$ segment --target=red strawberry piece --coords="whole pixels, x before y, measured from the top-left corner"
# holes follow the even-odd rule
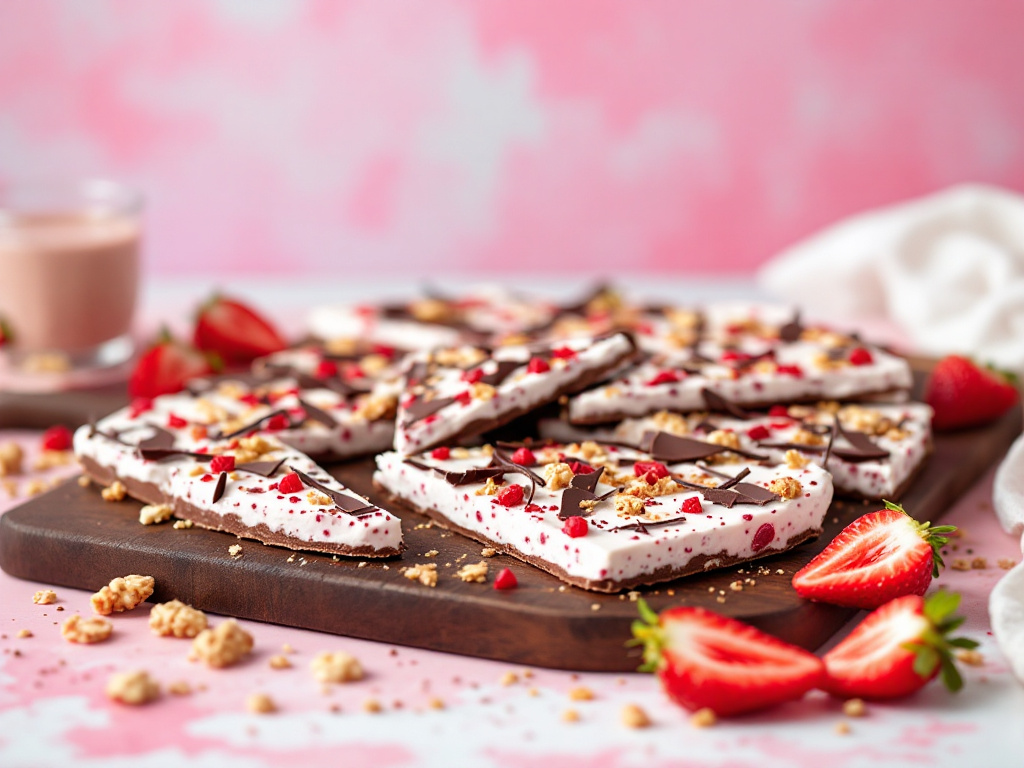
[[[441,446],[436,448],[431,451],[431,458],[438,460],[446,460],[450,458],[450,449],[445,446]]]
[[[911,517],[899,506],[886,501],[886,509],[864,515],[843,529],[825,549],[794,575],[791,583],[801,597],[834,604],[869,609],[874,609],[897,597],[908,595],[923,595],[943,563],[938,550],[947,542],[946,536],[956,530],[953,526],[931,527],[929,523],[920,523]]]
[[[172,413],[168,415],[167,425],[169,428],[180,429],[185,428],[188,424],[187,420]]]
[[[735,715],[764,708],[798,698],[821,684],[825,674],[823,662],[809,652],[784,642],[751,626],[698,607],[675,607],[662,612],[659,617],[642,599],[639,603],[641,619],[633,623],[633,644],[644,646],[644,664],[640,670],[657,672],[667,695],[688,710],[709,708],[720,716]]]
[[[42,436],[42,444],[41,446],[44,451],[66,451],[71,449],[72,445],[72,433],[68,427],[61,425],[57,425],[47,429]]]
[[[941,590],[925,599],[917,595],[903,596],[887,603],[870,614],[841,642],[823,657],[827,675],[821,687],[833,695],[844,698],[855,697],[873,700],[899,698],[913,693],[940,674],[945,685],[952,691],[958,691],[964,683],[953,661],[954,649],[973,649],[979,644],[967,638],[949,638],[949,634],[963,623],[963,618],[954,616],[960,600],[959,595]]]
[[[862,347],[858,347],[851,350],[848,358],[851,365],[858,366],[868,365],[873,363],[873,357],[871,353],[868,349]]]
[[[741,361],[749,360],[751,355],[734,350],[726,350],[721,354],[720,359],[722,362]]]
[[[260,398],[252,392],[246,393],[238,397],[239,401],[249,406],[254,407],[261,404]]]
[[[511,456],[511,461],[517,465],[529,467],[531,466],[535,466],[537,462],[534,453],[528,448],[524,446],[517,449]]]
[[[767,439],[771,436],[768,428],[763,425],[756,425],[747,431],[747,437],[753,440],[758,441]]]
[[[796,378],[803,378],[803,370],[797,365],[778,365],[776,368],[777,373],[792,376]]]
[[[278,484],[278,491],[282,494],[292,494],[300,492],[304,486],[297,473],[291,472],[281,478]]]
[[[336,377],[338,373],[338,367],[335,361],[327,359],[321,359],[318,364],[314,373],[314,377],[320,380],[324,380]]]
[[[472,394],[468,391],[464,391],[454,396],[454,400],[464,406],[468,406],[472,400]]]
[[[208,435],[208,431],[206,425],[194,425],[191,430],[191,435],[194,440],[198,440],[205,439]],[[198,452],[204,452],[209,449],[205,447],[195,449]]]
[[[511,507],[516,506],[522,503],[524,498],[523,486],[516,484],[512,484],[499,491],[496,497],[498,504],[507,507]]]
[[[380,355],[390,360],[394,358],[396,354],[396,349],[389,346],[378,344],[374,344],[372,348],[373,353]]]
[[[274,326],[249,306],[235,300],[215,295],[201,307],[196,320],[194,343],[200,349],[215,353],[229,364],[246,364],[257,358],[284,349],[287,344]]]
[[[483,370],[480,368],[476,368],[470,370],[464,371],[461,377],[462,381],[472,384],[479,382],[483,378],[484,374]]]
[[[687,514],[699,514],[703,513],[703,507],[699,498],[695,497],[689,497],[682,502],[681,512]]]
[[[582,537],[587,535],[589,527],[586,519],[579,516],[570,516],[565,520],[562,531],[572,538]]]
[[[290,427],[291,423],[288,417],[283,414],[275,414],[266,421],[263,428],[269,431],[276,431],[286,429]]]
[[[753,536],[751,544],[752,551],[759,552],[765,548],[775,540],[775,529],[773,524],[769,523],[764,523],[758,529]]]
[[[193,348],[165,336],[145,352],[138,360],[130,376],[128,385],[129,393],[133,398],[151,398],[161,395],[181,391],[189,379],[208,375],[214,372],[208,360],[204,354]]]
[[[153,409],[154,405],[152,398],[146,397],[135,397],[132,401],[129,407],[129,414],[131,418],[136,418],[140,415]]]
[[[646,386],[653,386],[670,383],[677,383],[680,379],[679,374],[674,371],[660,371],[652,378],[646,382]]]
[[[935,410],[931,425],[938,430],[947,430],[978,426],[991,422],[1009,410],[1019,400],[1019,393],[1014,382],[1004,375],[989,369],[980,368],[967,358],[951,354],[937,363],[926,386],[925,400]]]
[[[665,465],[655,461],[640,461],[634,463],[634,474],[639,478],[643,478],[650,485],[656,484],[660,478],[667,477],[670,473]]]
[[[493,585],[495,590],[504,590],[513,589],[518,586],[518,581],[512,570],[508,568],[504,568],[496,577]]]
[[[772,417],[788,417],[788,407],[784,405],[772,405],[767,414]]]
[[[555,359],[564,359],[569,360],[574,359],[577,355],[576,351],[566,346],[556,348],[551,350],[551,357]]]
[[[530,359],[527,368],[528,373],[538,374],[547,372],[550,370],[550,366],[548,362],[541,358],[534,357]]]
[[[229,472],[235,470],[235,457],[232,455],[217,455],[212,458],[210,464],[210,471],[214,473]]]

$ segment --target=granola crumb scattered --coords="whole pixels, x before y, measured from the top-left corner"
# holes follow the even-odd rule
[[[571,723],[578,722],[580,719],[579,713],[574,709],[569,708],[571,709],[567,709],[562,713],[561,718],[563,722]]]
[[[439,551],[435,549],[432,549],[428,551],[422,556],[427,557],[436,557],[439,553]]]
[[[716,724],[717,718],[713,710],[705,707],[696,711],[690,718],[690,722],[694,727],[703,728],[710,727]]]
[[[436,697],[432,697],[428,702],[428,707],[432,709],[439,710],[445,709],[445,704],[443,700]]]
[[[293,666],[287,657],[281,654],[277,654],[270,657],[267,664],[273,669],[277,670],[290,668]]]
[[[436,587],[437,581],[437,567],[436,563],[430,563],[428,564],[418,564],[404,568],[400,571],[404,577],[412,581],[417,581],[422,584],[429,587]]]
[[[984,663],[984,658],[982,654],[975,649],[959,649],[956,653],[957,660],[969,666],[982,666]]]
[[[319,653],[309,664],[315,678],[322,683],[345,683],[360,680],[364,675],[363,669],[359,661],[352,655],[342,651]]]
[[[621,721],[626,727],[638,729],[647,728],[652,724],[650,719],[646,712],[639,706],[631,703],[624,706],[621,712]]]
[[[81,488],[87,488],[91,485],[91,481],[89,477],[85,475],[80,475],[77,479],[77,483]]]
[[[115,673],[109,680],[106,687],[106,693],[109,698],[124,704],[133,705],[140,705],[145,704],[158,698],[160,691],[158,683],[151,679],[146,671],[139,670],[125,673]]]
[[[247,699],[246,704],[248,711],[257,714],[270,714],[277,711],[277,706],[271,697],[264,693],[251,694]]]
[[[859,698],[852,698],[845,701],[842,708],[844,714],[848,717],[864,717],[867,713],[867,708],[863,700]]]
[[[32,479],[27,482],[24,489],[25,496],[33,497],[41,494],[47,490],[47,482],[41,479]]]
[[[22,473],[23,452],[19,444],[14,442],[10,442],[0,445],[0,477],[12,475],[17,475]]]
[[[148,505],[144,506],[140,509],[139,522],[144,525],[149,525],[158,524],[166,521],[172,517],[172,508],[168,505],[160,505]]]
[[[971,564],[969,560],[965,558],[954,558],[951,562],[949,567],[954,570],[961,571],[966,571],[971,569]]]
[[[251,651],[253,646],[253,636],[240,627],[235,619],[228,619],[212,629],[205,629],[193,640],[192,651],[193,656],[214,668],[223,668],[235,664]]]
[[[491,547],[484,547],[481,551],[481,556],[487,558],[493,557],[497,555],[497,550]]]
[[[133,574],[125,577],[118,577],[114,579],[107,585],[91,596],[90,601],[94,612],[101,615],[108,615],[112,613],[132,610],[151,596],[155,586],[155,581],[153,577]]]
[[[55,591],[47,589],[47,590],[36,591],[33,596],[33,603],[39,605],[47,605],[55,603],[57,599]]]
[[[364,711],[375,714],[383,711],[383,708],[379,701],[375,699],[367,699],[363,704]]]
[[[1000,558],[997,562],[998,567],[1004,570],[1009,570],[1016,566],[1017,562],[1011,558]]]
[[[790,449],[785,452],[784,457],[787,468],[796,470],[805,468],[809,462],[805,456],[795,449]]]
[[[61,634],[64,639],[70,642],[82,644],[89,644],[101,642],[110,637],[113,627],[111,621],[98,617],[83,618],[80,614],[73,614],[61,625]]]
[[[600,610],[602,606],[598,603],[592,603],[591,606],[591,610],[596,612]]]
[[[536,687],[532,687],[527,690],[527,694],[532,697],[536,697],[540,695],[540,691]]]
[[[986,557],[976,557],[971,560],[971,568],[974,569],[979,569],[979,570],[988,568],[988,563]]]
[[[152,632],[159,636],[173,636],[179,638],[194,638],[209,625],[205,613],[185,604],[178,600],[172,600],[166,603],[154,605],[151,610],[149,618],[149,625]]]
[[[851,733],[851,727],[847,722],[843,721],[839,721],[834,728],[835,733],[839,735],[847,735]]]
[[[568,695],[570,700],[577,701],[589,701],[595,698],[593,691],[585,686],[578,686],[569,690]]]
[[[462,581],[467,582],[485,583],[488,572],[488,564],[485,560],[474,564],[468,564],[463,566],[457,571],[457,575]]]
[[[173,528],[177,530],[189,529],[193,527],[193,521],[185,519],[187,520],[176,520],[173,525]]]
[[[240,544],[235,544],[228,547],[228,551],[229,555],[234,559],[239,559],[242,555],[242,548]]]
[[[121,502],[126,496],[127,492],[127,488],[121,481],[115,480],[112,484],[101,491],[101,496],[105,501],[114,502]]]
[[[730,583],[730,590],[737,592],[742,591],[744,587],[742,581],[737,580]]]
[[[23,629],[19,629],[16,636],[21,639],[33,637],[33,633],[28,629]]]
[[[500,680],[500,684],[504,686],[509,686],[519,682],[519,678],[518,674],[512,671],[507,671],[501,676]]]
[[[282,652],[286,654],[291,654],[295,653],[294,648],[288,643],[284,643],[281,648]]]
[[[783,499],[794,499],[801,495],[803,491],[802,487],[799,481],[792,477],[788,476],[783,476],[772,480],[768,485],[768,490],[779,495]]]
[[[167,689],[170,694],[177,696],[182,696],[191,695],[193,691],[191,686],[187,681],[179,680],[170,684]]]

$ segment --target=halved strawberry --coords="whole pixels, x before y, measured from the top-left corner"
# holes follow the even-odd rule
[[[823,658],[827,673],[822,688],[835,696],[871,699],[891,699],[911,694],[941,673],[944,684],[954,693],[962,687],[963,681],[954,663],[952,653],[954,648],[973,649],[979,644],[967,638],[947,638],[948,634],[961,625],[963,618],[953,616],[960,602],[960,595],[940,590],[926,599],[916,595],[904,596],[889,602],[866,617],[850,634]]]
[[[934,410],[932,425],[937,430],[948,430],[977,426],[992,422],[1010,409],[1019,400],[1019,392],[1015,383],[1010,376],[988,368],[980,368],[972,361],[962,356],[950,355],[939,361],[933,370],[926,387],[925,400]]]
[[[656,671],[668,695],[685,708],[695,710],[707,707],[720,716],[736,715],[802,697],[806,692],[820,685],[824,677],[824,665],[813,654],[764,633],[751,626],[698,607],[677,607],[663,611],[660,617],[641,599],[639,605],[641,620],[634,621],[632,630],[634,637],[630,644],[644,646],[644,663],[640,671]]]
[[[196,319],[194,342],[199,349],[217,353],[228,364],[246,364],[258,357],[282,350],[288,345],[275,328],[252,308],[238,301],[215,295],[203,304]]]
[[[943,564],[939,550],[947,541],[946,536],[957,529],[953,526],[930,527],[930,523],[916,521],[899,506],[886,501],[886,509],[863,515],[841,531],[826,548],[795,574],[792,580],[793,587],[801,597],[839,605],[873,609],[897,597],[905,595],[923,595]]]
[[[164,332],[158,341],[146,351],[138,361],[129,378],[129,394],[134,398],[151,398],[180,391],[189,379],[210,374],[215,371],[215,367],[203,353],[172,338]]]

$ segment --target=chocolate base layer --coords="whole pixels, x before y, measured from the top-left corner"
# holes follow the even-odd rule
[[[270,530],[266,524],[262,523],[255,527],[245,526],[235,513],[221,515],[196,507],[183,499],[165,496],[157,486],[131,478],[119,477],[112,468],[102,466],[89,457],[77,457],[86,475],[99,484],[107,486],[118,480],[125,486],[130,497],[146,504],[171,506],[175,518],[191,521],[200,527],[232,534],[239,538],[252,539],[267,545],[279,546],[289,549],[364,558],[385,558],[398,556],[404,548],[379,550],[367,546],[353,547],[337,544],[309,542]]]
[[[614,360],[603,366],[585,372],[575,379],[556,390],[552,395],[514,408],[494,418],[484,418],[469,422],[457,432],[419,445],[413,449],[412,454],[421,453],[458,440],[494,430],[555,401],[564,396],[580,392],[601,381],[614,372],[618,366],[636,354],[635,341],[628,350]]]
[[[698,573],[725,568],[782,553],[808,540],[818,537],[822,532],[821,528],[808,529],[794,535],[781,548],[767,548],[749,558],[734,557],[722,552],[717,554],[693,556],[685,565],[677,567],[666,565],[639,577],[615,581],[611,579],[595,580],[573,576],[560,567],[538,557],[525,554],[513,546],[495,541],[452,522],[436,509],[417,505],[383,487],[375,481],[374,486],[389,502],[396,503],[428,517],[442,527],[460,534],[543,570],[573,586],[595,592],[612,593],[673,580]]]
[[[567,408],[564,416],[566,422],[576,425],[595,425],[615,423],[631,418],[641,418],[663,410],[683,412],[705,410],[705,408],[679,409],[670,404],[653,407],[649,410],[639,413],[614,412],[586,417],[570,418]],[[773,400],[742,402],[736,401],[735,405],[745,409],[756,410],[763,410],[779,404],[815,404],[832,398],[821,395],[783,400]],[[901,388],[860,392],[858,395],[841,398],[842,403],[877,402],[879,398],[886,398],[906,395],[909,391]]]

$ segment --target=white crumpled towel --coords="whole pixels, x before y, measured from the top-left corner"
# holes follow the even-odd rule
[[[760,285],[775,296],[798,303],[815,316],[854,321],[888,319],[898,325],[918,352],[938,356],[957,352],[1008,370],[1024,373],[1024,196],[994,187],[966,184],[913,201],[857,215],[832,226],[777,255],[759,272]]]
[[[1009,191],[975,184],[955,187],[917,200],[861,214],[834,225],[787,250],[770,261],[760,272],[760,286],[777,297],[797,303],[815,317],[862,324],[879,321],[895,323],[916,352],[938,356],[958,352],[1024,375],[1024,197]],[[1010,571],[991,592],[989,610],[994,635],[1019,680],[1024,681],[1024,566],[1023,562]],[[1014,444],[996,475],[993,505],[1006,532],[1020,538],[1024,552],[1024,436]]]

